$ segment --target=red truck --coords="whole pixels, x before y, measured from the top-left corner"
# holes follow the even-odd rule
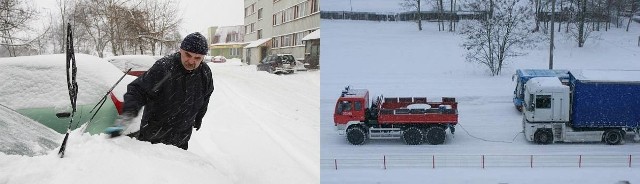
[[[411,145],[416,145],[421,144],[425,141],[430,144],[435,145],[444,143],[446,135],[445,129],[449,129],[452,134],[455,132],[455,126],[458,121],[457,103],[454,98],[448,97],[443,97],[441,102],[428,102],[426,97],[386,97],[380,96],[370,103],[369,98],[369,91],[365,89],[352,89],[347,86],[343,91],[336,104],[334,114],[334,124],[341,135],[346,133],[346,137],[347,141],[354,145],[360,145],[365,143],[367,139],[391,139],[402,138],[405,143]]]

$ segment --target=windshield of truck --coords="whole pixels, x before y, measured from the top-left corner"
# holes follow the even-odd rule
[[[535,104],[536,108],[542,108],[546,109],[551,107],[551,95],[537,95],[536,98],[536,102]]]
[[[340,101],[338,105],[337,103],[336,112],[338,114],[342,114],[344,112],[351,111],[351,102],[349,101],[341,101],[341,103]]]

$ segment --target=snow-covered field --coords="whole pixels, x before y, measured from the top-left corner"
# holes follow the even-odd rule
[[[510,78],[517,68],[548,68],[548,43],[541,43],[540,48],[528,51],[529,55],[516,58],[505,67],[501,76],[490,77],[484,66],[464,61],[465,51],[461,46],[463,39],[461,35],[448,32],[438,32],[436,23],[427,23],[423,31],[418,31],[414,22],[377,22],[322,19],[321,24],[323,30],[321,92],[320,98],[322,178],[321,183],[522,183],[614,183],[620,181],[640,182],[636,167],[554,168],[435,168],[398,168],[383,170],[381,166],[370,168],[347,168],[335,170],[332,159],[364,159],[371,158],[382,159],[384,155],[404,156],[429,155],[625,155],[640,155],[640,143],[629,140],[623,145],[612,146],[601,143],[558,143],[551,145],[539,145],[526,141],[522,134],[522,116],[511,103],[515,82]],[[406,145],[400,140],[369,140],[365,145],[355,146],[349,144],[344,137],[337,135],[333,123],[332,115],[336,99],[346,85],[356,88],[368,89],[373,97],[380,95],[405,97],[416,96],[425,96],[432,101],[439,101],[440,97],[455,97],[459,104],[459,126],[454,137],[447,130],[447,139],[443,145]],[[617,69],[640,70],[640,48],[637,43],[640,32],[640,24],[634,23],[629,32],[619,29],[598,32],[601,39],[588,39],[584,48],[578,48],[576,43],[566,38],[563,33],[557,34],[554,63],[554,69]]]
[[[263,72],[257,72],[255,66],[244,66],[236,59],[232,59],[223,64],[209,64],[213,71],[215,89],[201,129],[192,135],[188,152],[175,147],[159,144],[154,145],[125,137],[106,139],[105,135],[90,135],[71,132],[65,158],[57,158],[57,149],[50,151],[48,155],[32,157],[0,154],[0,184],[25,183],[148,183],[318,183],[320,179],[319,162],[319,99],[320,71],[299,72],[289,75],[274,75]]]

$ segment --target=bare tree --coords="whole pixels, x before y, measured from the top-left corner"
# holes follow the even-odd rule
[[[454,7],[456,6],[456,0],[450,0],[450,10],[452,17],[450,17],[449,26],[449,31],[451,32],[455,32],[455,26],[457,17],[453,17],[457,15],[457,11]]]
[[[104,57],[104,51],[109,43],[109,36],[106,31],[108,23],[104,14],[105,12],[98,9],[97,2],[95,1],[82,1],[77,6],[77,10],[74,15],[76,21],[78,25],[82,27],[83,32],[86,34],[89,39],[94,52],[100,57]]]
[[[147,12],[148,16],[146,22],[149,32],[146,34],[141,36],[146,38],[150,46],[151,52],[154,55],[159,54],[163,55],[163,53],[156,53],[157,47],[164,47],[162,43],[167,42],[173,42],[178,41],[181,39],[172,40],[168,40],[166,36],[173,31],[177,30],[178,25],[182,22],[178,15],[178,10],[176,9],[178,6],[176,2],[172,0],[159,1],[151,0],[145,0],[142,5],[143,10]]]
[[[480,11],[487,12],[484,19],[476,21],[470,21],[462,28],[461,33],[465,35],[466,39],[462,46],[467,50],[466,59],[469,62],[473,62],[482,64],[488,67],[492,76],[499,75],[504,64],[510,58],[518,56],[525,55],[524,49],[532,47],[541,39],[534,34],[530,34],[526,25],[531,18],[532,12],[530,7],[518,5],[518,0],[477,0],[467,6],[473,11]]]
[[[401,6],[407,10],[415,10],[415,16],[417,19],[418,26],[418,30],[421,31],[422,29],[422,24],[421,17],[422,19],[421,8],[421,1],[423,0],[404,0],[400,3],[400,7]]]
[[[444,20],[443,22],[444,16],[444,8],[443,1],[445,0],[437,0],[438,6],[437,4],[438,15],[438,19],[439,31],[444,31],[445,29]]]
[[[638,6],[640,6],[640,2],[636,0],[628,0],[631,2],[628,2],[630,6],[630,13],[629,15],[627,24],[626,29],[627,33],[629,30],[629,26],[630,24],[634,13],[639,10]]]
[[[580,0],[579,6],[578,19],[578,34],[577,39],[578,43],[578,47],[583,47],[585,40],[585,31],[586,11],[586,0]]]
[[[32,35],[34,30],[30,26],[31,21],[37,16],[38,12],[32,8],[34,6],[29,4],[30,2],[26,0],[2,0],[0,3],[0,34],[1,44],[7,50],[9,56],[14,57],[18,55],[17,50],[21,48],[29,50],[32,43],[36,39],[30,39],[27,35]]]

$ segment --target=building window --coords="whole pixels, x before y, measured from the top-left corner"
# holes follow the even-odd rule
[[[292,21],[295,14],[294,13],[294,8],[290,8],[286,10],[287,12],[287,20],[288,18],[287,22],[290,21]]]
[[[293,36],[291,35],[285,35],[284,37],[283,46],[291,46],[292,42],[290,41],[292,41],[291,37]]]
[[[310,0],[311,2],[311,13],[314,13],[319,11],[319,9],[318,0]]]
[[[255,6],[254,8],[255,3],[253,4],[252,4],[245,8],[245,17],[246,17],[254,13],[255,13]]]
[[[275,26],[277,22],[277,17],[275,13],[272,17],[273,17],[272,24],[274,26]]]
[[[262,37],[262,29],[258,30],[257,31],[257,39],[261,39]]]
[[[230,48],[229,51],[230,51],[229,55],[232,56],[239,56],[240,54],[240,48]]]
[[[250,27],[250,31],[253,33],[255,31],[254,27],[254,23],[251,23]]]
[[[262,19],[262,8],[258,9],[258,18],[259,20]]]
[[[298,32],[300,33],[295,33],[296,37],[295,38],[295,45],[302,45],[302,39],[305,35],[304,36],[304,32]]]
[[[301,7],[299,9],[300,17],[308,15],[307,14],[308,4],[306,1],[298,5],[299,6]]]
[[[273,48],[277,48],[280,47],[280,37],[275,37],[273,38],[272,39],[272,46]]]
[[[213,39],[212,44],[214,44],[219,43],[220,37],[220,35],[215,35]]]
[[[285,23],[286,22],[286,18],[285,18],[287,15],[286,11],[282,11],[282,12],[277,13],[281,15],[281,22],[279,23]]]
[[[234,31],[228,34],[227,35],[226,40],[224,41],[229,42],[237,42],[238,40],[238,33]]]

